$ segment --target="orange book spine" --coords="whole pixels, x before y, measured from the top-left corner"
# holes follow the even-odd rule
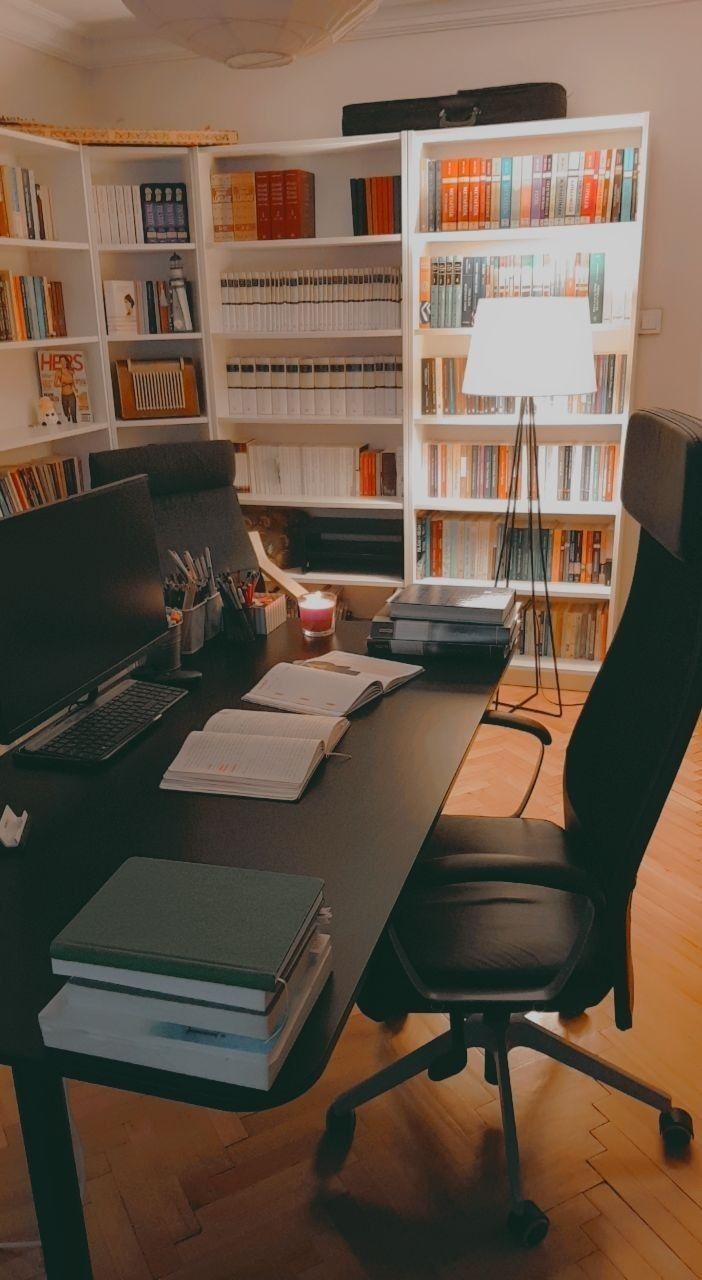
[[[255,171],[255,191],[257,236],[258,240],[268,240],[272,239],[271,210],[270,171]]]
[[[581,222],[594,222],[596,210],[599,163],[600,155],[599,151],[585,151],[585,157],[581,199],[580,218]]]
[[[561,554],[562,534],[560,529],[556,528],[553,533],[552,548],[552,555],[550,575],[550,581],[556,582],[561,580]]]
[[[481,158],[480,163],[479,192],[478,229],[485,229],[486,225],[486,198],[488,185],[487,172],[487,166],[488,162],[485,158]]]
[[[469,175],[469,159],[461,158],[458,162],[457,193],[457,230],[465,230],[469,229],[469,192],[470,188]]]
[[[285,239],[285,198],[284,175],[283,171],[270,171],[269,175],[270,187],[271,239]]]
[[[469,208],[469,223],[470,229],[478,229],[479,223],[480,199],[480,159],[476,157],[470,158],[470,185]]]
[[[458,163],[456,159],[441,161],[441,230],[457,230],[457,197],[458,175]]]

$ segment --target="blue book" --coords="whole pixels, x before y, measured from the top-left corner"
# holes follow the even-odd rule
[[[511,223],[512,168],[513,164],[512,157],[503,157],[501,165],[500,210],[500,228],[509,228]]]
[[[620,222],[632,221],[633,190],[634,147],[625,147],[624,152]]]

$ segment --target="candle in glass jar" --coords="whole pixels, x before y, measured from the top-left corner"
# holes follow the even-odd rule
[[[334,632],[335,624],[336,596],[329,592],[316,591],[307,594],[299,600],[299,611],[304,635],[311,638],[330,635]]]

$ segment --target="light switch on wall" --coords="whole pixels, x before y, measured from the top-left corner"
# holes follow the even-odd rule
[[[660,334],[662,327],[662,309],[658,309],[651,309],[641,310],[639,314],[639,326],[638,331],[640,335]]]

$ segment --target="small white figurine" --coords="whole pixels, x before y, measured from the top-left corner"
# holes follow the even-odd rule
[[[39,425],[43,427],[57,428],[61,426],[61,420],[58,414],[54,401],[48,396],[41,396],[38,402]]]

